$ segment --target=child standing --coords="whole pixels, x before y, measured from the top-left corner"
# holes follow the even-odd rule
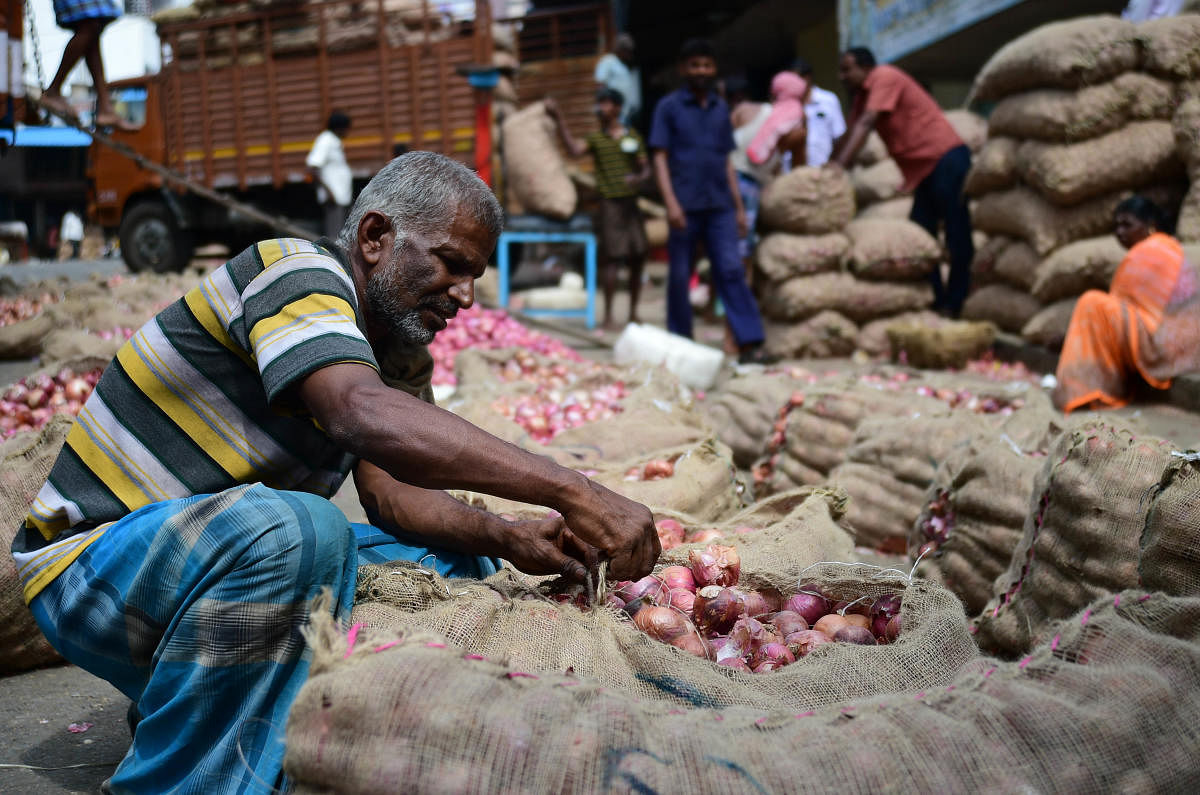
[[[590,152],[594,158],[596,186],[601,198],[597,220],[601,253],[604,261],[603,286],[605,300],[603,326],[609,329],[613,327],[612,308],[618,269],[623,262],[628,268],[630,301],[629,322],[636,323],[644,261],[648,248],[641,216],[637,206],[637,188],[650,174],[645,145],[638,133],[620,122],[624,97],[614,89],[597,89],[595,110],[600,128],[592,132],[582,141],[573,137],[557,104],[551,98],[545,101],[546,112],[555,120],[560,137],[572,158]]]

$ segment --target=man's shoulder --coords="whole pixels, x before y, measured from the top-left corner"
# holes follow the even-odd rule
[[[909,83],[915,83],[914,79],[900,68],[887,64],[879,64],[871,69],[864,83],[864,87],[869,89],[882,84]]]

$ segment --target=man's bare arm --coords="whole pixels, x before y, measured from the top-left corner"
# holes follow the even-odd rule
[[[838,151],[831,162],[848,169],[866,141],[871,131],[875,128],[879,114],[875,111],[867,110],[860,115],[851,129],[843,138]]]

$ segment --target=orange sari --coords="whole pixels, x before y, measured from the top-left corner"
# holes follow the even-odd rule
[[[1090,290],[1081,296],[1073,312],[1058,364],[1056,402],[1067,412],[1082,408],[1122,407],[1129,402],[1129,376],[1135,373],[1156,389],[1168,389],[1174,375],[1200,370],[1200,276],[1194,263],[1187,262],[1180,243],[1165,233],[1155,233],[1131,248],[1115,272],[1109,292]]]

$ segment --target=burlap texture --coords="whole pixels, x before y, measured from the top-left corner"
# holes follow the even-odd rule
[[[845,232],[850,241],[850,248],[846,256],[847,265],[857,278],[878,281],[910,281],[923,278],[929,274],[942,253],[939,243],[924,229],[909,220],[855,220],[846,225]]]
[[[890,342],[893,360],[901,360],[911,366],[926,369],[961,369],[971,360],[977,358],[990,349],[995,340],[996,328],[989,322],[948,322],[934,327],[921,323],[894,323],[888,326],[886,332]]]
[[[863,146],[855,157],[855,165],[870,166],[889,157],[886,146],[878,133],[873,130],[869,134]]]
[[[993,581],[1004,572],[1020,539],[1036,476],[1046,458],[1029,454],[1004,434],[983,434],[957,446],[938,467],[925,498],[926,505],[914,523],[909,535],[909,556],[915,561],[924,545],[934,539],[923,530],[931,517],[930,504],[945,500],[951,515],[944,518],[948,529],[948,539],[940,543],[936,551],[922,560],[919,572],[930,566],[939,571],[941,581],[962,600],[970,617],[979,614],[991,597]]]
[[[858,349],[873,357],[890,357],[892,353],[891,341],[886,330],[896,324],[935,328],[947,322],[943,317],[929,310],[902,313],[898,315],[869,322],[860,328],[857,340]]]
[[[1019,141],[1010,137],[994,137],[987,142],[977,156],[973,157],[971,168],[967,175],[963,191],[969,196],[978,197],[992,191],[1005,189],[1012,186],[1017,179],[1015,161]]]
[[[1027,341],[1056,350],[1062,347],[1077,300],[1077,296],[1050,304],[1043,308],[1029,320],[1021,330],[1021,336]]]
[[[1172,125],[1178,158],[1194,171],[1200,167],[1200,97],[1195,97],[1184,100],[1177,108],[1172,120]]]
[[[993,597],[973,624],[982,649],[1008,655],[1022,654],[1044,637],[1051,622],[1069,616],[1094,599],[1138,584],[1139,543],[1151,497],[1170,462],[1170,448],[1159,439],[1135,437],[1130,431],[1086,418],[1069,426],[1050,449],[1044,467],[1037,475],[1021,538],[1004,573],[994,582]]]
[[[0,445],[0,579],[0,676],[62,661],[60,657],[44,638],[24,600],[22,587],[9,549],[16,532],[23,522],[31,502],[44,483],[73,423],[73,417],[57,415],[39,431],[19,434]]]
[[[774,283],[795,276],[837,270],[850,245],[848,239],[839,232],[820,235],[797,235],[776,232],[764,236],[758,244],[755,254],[759,271]]]
[[[553,123],[542,102],[537,102],[507,117],[502,126],[502,146],[507,186],[527,211],[560,219],[568,218],[574,213],[577,199],[576,189],[566,171],[565,163],[555,141]]]
[[[124,336],[115,336],[109,339],[104,339],[94,334],[81,330],[60,328],[52,331],[44,338],[41,360],[48,365],[74,360],[92,358],[111,360],[125,341]]]
[[[995,272],[996,261],[1000,253],[1012,243],[1012,239],[1003,235],[995,235],[987,238],[983,244],[975,247],[975,254],[971,264],[971,284],[975,287],[996,283],[999,279]]]
[[[1018,172],[1025,183],[1056,204],[1069,206],[1108,193],[1167,178],[1183,171],[1175,154],[1175,136],[1168,121],[1138,121],[1094,139],[1072,144],[1051,144],[1038,141],[1025,141],[1018,148],[1016,161]]]
[[[1145,21],[1137,26],[1137,35],[1143,46],[1143,68],[1152,73],[1174,80],[1188,80],[1200,77],[1200,14],[1182,14]]]
[[[1140,73],[1128,72],[1109,82],[1086,86],[1076,91],[1053,89],[1036,90],[1007,97],[998,102],[989,118],[989,134],[994,139],[999,136],[1062,143],[1087,140],[1115,130],[1132,120],[1170,119],[1174,104],[1172,84]]]
[[[981,116],[969,110],[960,108],[948,110],[944,114],[946,119],[973,154],[979,152],[984,146],[988,139],[988,121]]]
[[[976,77],[971,93],[974,100],[997,100],[1027,89],[1049,87],[1073,89],[1102,82],[1136,68],[1141,56],[1137,30],[1133,24],[1113,16],[1099,15],[1045,24],[1001,47],[985,64]]]
[[[825,310],[802,322],[793,324],[768,324],[766,328],[766,348],[769,353],[784,359],[795,358],[813,359],[845,357],[856,351],[858,327],[851,321],[837,312]]]
[[[1076,297],[1089,289],[1108,290],[1114,273],[1127,252],[1111,234],[1074,242],[1055,251],[1038,266],[1031,293],[1045,305],[1066,298]]]
[[[1193,169],[1193,180],[1180,209],[1176,229],[1176,235],[1183,243],[1200,243],[1200,175],[1200,167]]]
[[[698,402],[698,407],[719,440],[730,447],[735,464],[741,468],[749,468],[766,447],[780,408],[798,385],[789,378],[779,374],[750,373],[730,379],[717,391],[709,392],[704,401]]]
[[[902,196],[860,208],[856,216],[856,220],[898,219],[903,220],[910,218],[913,202],[912,196]]]
[[[485,792],[705,792],[732,795],[748,792],[829,792],[832,782],[846,792],[1186,792],[1193,788],[1200,754],[1193,728],[1200,701],[1200,600],[1127,592],[1102,600],[1055,628],[1055,638],[1019,662],[940,660],[930,664],[954,677],[947,685],[859,699],[806,712],[777,703],[764,708],[683,706],[668,709],[591,678],[561,673],[530,674],[518,664],[478,659],[416,634],[397,642],[359,636],[354,646],[326,620],[309,632],[316,652],[312,672],[290,713],[284,767],[300,793]],[[837,682],[842,672],[830,669],[825,687]]]
[[[894,198],[899,194],[904,181],[904,177],[895,161],[889,157],[869,166],[855,167],[851,173],[851,179],[854,189],[856,205],[861,207]]]
[[[1139,574],[1143,587],[1181,596],[1200,596],[1200,485],[1200,472],[1195,453],[1187,455],[1172,462],[1157,485],[1140,540]]]
[[[913,282],[903,284],[860,280],[847,273],[825,273],[795,277],[780,284],[770,293],[761,298],[763,313],[773,319],[790,321],[806,319],[823,310],[833,310],[859,324],[879,318],[927,308],[932,302],[932,288],[927,284]]]
[[[995,261],[994,270],[997,277],[1002,281],[1012,286],[1028,290],[1032,285],[1035,275],[1036,268],[1040,261],[1036,251],[1024,240],[1012,240],[998,255]]]
[[[1038,300],[1024,291],[1004,284],[992,284],[981,287],[968,297],[962,309],[962,317],[968,320],[990,322],[1001,330],[1016,333],[1040,310],[1041,305]]]
[[[0,360],[15,359],[25,359],[35,357],[41,352],[45,337],[55,328],[55,324],[48,313],[43,312],[35,317],[0,326]]]
[[[805,235],[825,234],[841,230],[853,217],[855,212],[854,191],[849,178],[842,170],[824,168],[800,167],[770,182],[762,193],[759,214],[760,221],[770,230]]]

